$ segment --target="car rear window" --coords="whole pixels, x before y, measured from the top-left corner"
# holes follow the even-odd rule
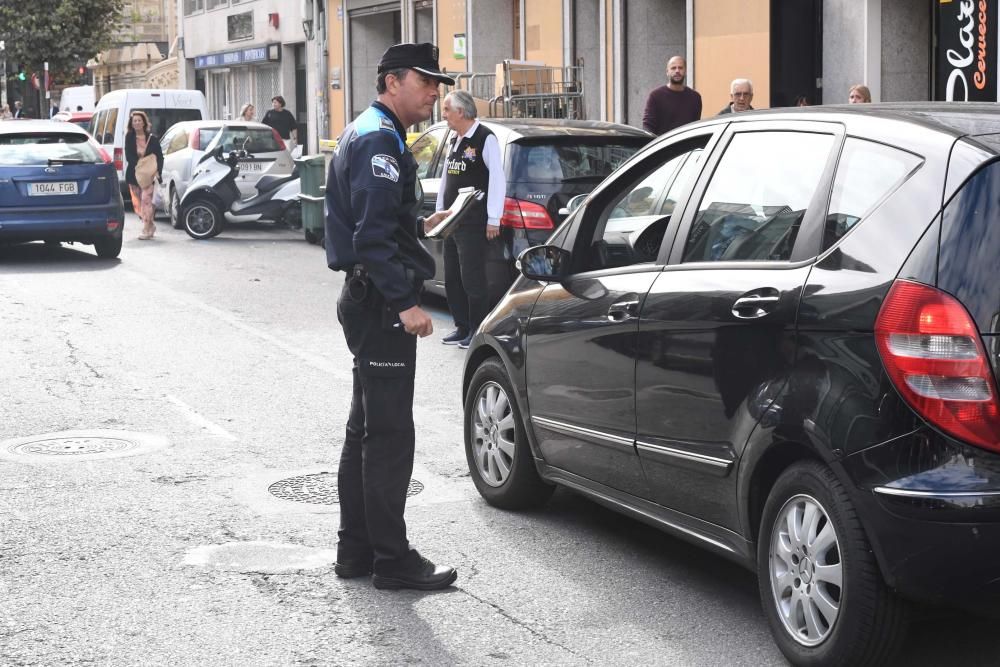
[[[516,142],[511,145],[509,159],[511,179],[516,182],[528,182],[535,183],[600,182],[650,140],[644,137],[627,138],[621,137],[610,141],[605,139],[597,140],[582,138],[556,139],[544,141],[537,140]]]
[[[997,267],[1000,262],[1000,227],[996,215],[1000,193],[1000,162],[993,162],[983,168],[967,181],[944,209],[940,241],[938,287],[958,298],[971,313],[981,332],[1000,333],[1000,282],[997,278]]]
[[[246,150],[251,153],[276,152],[282,149],[270,128],[235,128],[228,128],[222,142],[225,151],[239,150],[245,146]]]
[[[91,142],[89,137],[78,133],[63,133],[55,132],[37,133],[0,134],[0,166],[46,165],[57,161],[95,163],[104,161],[97,147]]]
[[[202,116],[200,110],[196,109],[176,108],[165,108],[151,109],[137,108],[132,111],[143,111],[149,117],[152,128],[152,132],[161,138],[169,128],[178,122],[202,120]]]

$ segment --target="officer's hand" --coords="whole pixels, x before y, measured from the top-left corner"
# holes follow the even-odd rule
[[[399,313],[399,317],[406,332],[412,335],[423,337],[430,335],[433,331],[432,320],[430,316],[418,306],[414,306]]]
[[[438,224],[450,214],[450,210],[437,212],[425,218],[424,223],[424,229],[425,233],[429,232]]]
[[[488,240],[492,240],[498,237],[500,233],[500,227],[492,225],[487,225],[486,231],[486,235]]]

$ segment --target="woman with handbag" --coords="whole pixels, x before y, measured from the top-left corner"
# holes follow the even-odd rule
[[[137,239],[144,240],[151,239],[155,233],[153,197],[155,187],[162,171],[163,161],[162,150],[157,136],[151,133],[148,116],[143,111],[131,111],[129,118],[129,123],[125,139],[126,175],[134,210],[143,222],[143,230]]]

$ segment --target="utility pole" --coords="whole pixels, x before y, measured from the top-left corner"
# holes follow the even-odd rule
[[[39,114],[39,118],[46,118],[41,113],[50,113],[51,105],[50,101],[51,95],[49,87],[49,61],[44,61],[44,76],[43,85],[45,104],[43,105],[45,110]]]

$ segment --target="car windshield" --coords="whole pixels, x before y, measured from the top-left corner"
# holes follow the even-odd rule
[[[151,126],[151,132],[155,134],[159,137],[162,137],[170,127],[179,122],[202,120],[201,112],[197,109],[173,108],[165,108],[149,109],[137,108],[132,111],[143,111],[149,118]]]
[[[30,133],[0,134],[0,166],[47,165],[51,162],[74,162],[97,163],[104,161],[97,147],[91,143],[88,136],[77,133],[49,133]]]
[[[278,152],[282,149],[270,128],[256,128],[232,127],[227,129],[222,140],[223,148],[227,152],[244,148],[251,153]]]
[[[510,158],[512,181],[563,183],[576,181],[597,183],[605,178],[649,141],[646,137],[616,137],[597,140],[586,138],[553,139],[544,141],[519,142],[512,144]]]

